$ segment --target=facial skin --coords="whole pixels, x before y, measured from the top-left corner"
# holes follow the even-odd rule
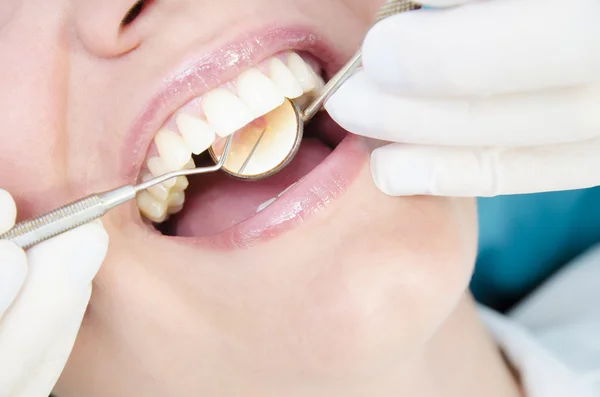
[[[496,351],[476,319],[472,304],[464,294],[473,266],[476,243],[474,202],[443,198],[390,198],[373,188],[365,154],[360,173],[340,198],[295,229],[249,248],[218,251],[156,235],[142,221],[133,203],[103,218],[111,240],[109,254],[95,282],[92,300],[71,359],[56,389],[58,396],[303,396],[358,396],[441,395],[470,395],[510,395],[515,389]],[[130,130],[161,81],[192,53],[212,50],[245,34],[272,26],[303,25],[335,44],[334,49],[342,61],[350,57],[359,44],[379,3],[365,0],[194,0],[155,0],[133,24],[122,30],[119,24],[135,2],[123,0],[4,0],[0,8],[0,106],[3,110],[0,140],[5,143],[0,160],[0,185],[16,195],[21,217],[32,216],[86,194],[133,182],[132,177],[123,175],[123,151]],[[447,381],[441,390],[431,385],[442,379]]]

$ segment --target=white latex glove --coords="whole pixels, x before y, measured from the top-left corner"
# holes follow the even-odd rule
[[[54,238],[38,245],[25,252],[12,243],[0,240],[0,397],[48,397],[65,365],[71,351],[91,294],[91,284],[105,256],[108,246],[108,236],[100,222],[94,222]],[[15,222],[16,208],[12,197],[5,190],[0,190],[0,234],[11,228]]]
[[[376,185],[385,193],[392,195],[488,196],[573,189],[600,185],[600,0],[422,0],[425,5],[440,6],[464,3],[451,8],[419,10],[390,17],[374,27],[366,38],[363,49],[364,68],[349,80],[325,106],[333,119],[350,132],[395,143],[375,150],[371,158],[372,171]]]

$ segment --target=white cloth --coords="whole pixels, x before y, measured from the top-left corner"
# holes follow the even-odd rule
[[[502,316],[482,307],[481,313],[485,322],[509,360],[519,373],[527,397],[600,397],[600,244],[567,266],[506,316]]]

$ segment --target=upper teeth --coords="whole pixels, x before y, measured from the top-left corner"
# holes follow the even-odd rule
[[[172,128],[163,128],[156,134],[154,142],[158,156],[149,158],[147,162],[148,173],[143,175],[143,179],[159,176],[165,173],[195,166],[191,158],[192,154],[199,154],[207,150],[214,142],[217,136],[225,137],[247,125],[255,119],[268,113],[281,105],[286,98],[304,102],[323,87],[324,82],[297,53],[287,53],[268,59],[257,67],[243,72],[232,82],[209,92],[192,102],[200,102],[200,108],[195,110],[193,114],[184,107],[173,116],[172,122],[168,123]],[[139,194],[137,202],[140,211],[151,221],[162,222],[170,215],[180,210],[183,205],[184,191],[188,184],[186,177],[181,177],[164,182],[161,186],[151,189],[145,194]]]
[[[240,98],[226,88],[218,88],[202,96],[201,104],[202,108],[209,123],[215,130],[218,135],[222,137],[227,136],[251,122],[255,118],[250,109]]]
[[[261,116],[280,106],[285,100],[283,93],[275,83],[257,69],[251,69],[238,76],[236,83],[237,93],[243,104],[247,104],[251,110],[253,119]]]
[[[185,113],[182,113],[177,116],[176,121],[177,126],[182,136],[184,141],[191,152],[192,153],[197,155],[208,149],[215,139],[215,132],[208,123],[201,119]]]

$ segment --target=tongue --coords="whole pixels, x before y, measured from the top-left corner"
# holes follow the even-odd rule
[[[318,140],[306,139],[302,143],[301,148],[292,162],[284,169],[274,176],[264,180],[253,182],[237,180],[221,172],[195,177],[190,181],[190,185],[186,192],[186,203],[184,208],[173,221],[173,231],[177,236],[188,237],[196,237],[215,234],[223,231],[239,223],[255,214],[258,206],[271,198],[275,197],[289,186],[307,174],[325,159],[330,154],[331,149]]]

